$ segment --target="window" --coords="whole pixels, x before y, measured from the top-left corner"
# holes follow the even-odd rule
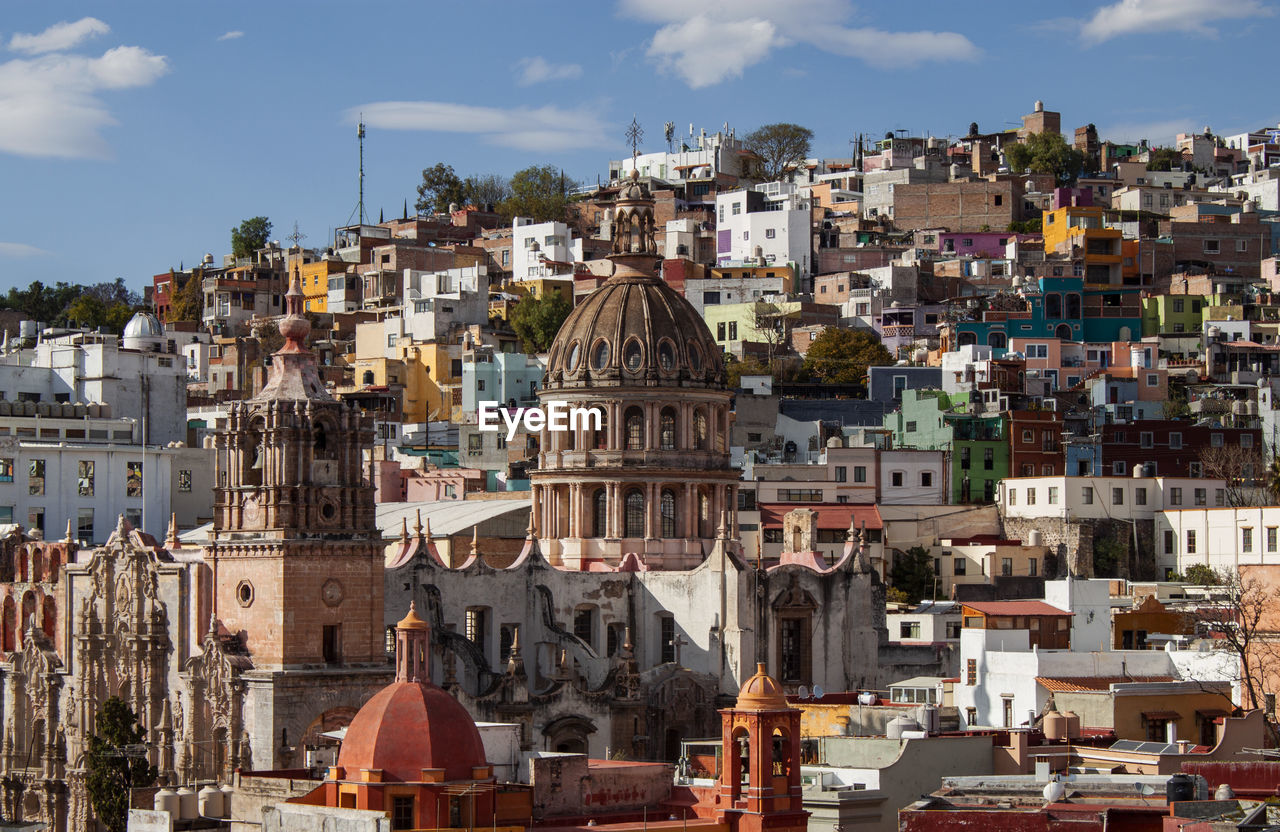
[[[660,499],[661,536],[668,539],[676,537],[676,500],[674,492],[670,490],[662,490]]]
[[[994,449],[990,447],[984,448],[984,470],[993,470],[994,466]]]
[[[1194,504],[1197,506],[1207,506],[1207,489],[1201,488],[1196,488],[1194,491]]]
[[[1168,438],[1169,448],[1176,450],[1182,448],[1182,434],[1179,432],[1170,432]]]
[[[891,483],[893,487],[903,487],[904,476],[903,472],[899,471],[891,472]]]
[[[1037,490],[1034,488],[1027,488],[1027,499],[1026,504],[1029,506],[1036,504],[1036,500]]]
[[[722,341],[726,340],[726,323],[722,321],[717,323],[717,332],[716,341]]]
[[[1013,559],[1010,557],[1003,557],[1001,560],[1001,576],[1012,576],[1013,572]]]
[[[1186,535],[1186,552],[1189,554],[1196,554],[1196,530],[1187,530]]]
[[[1036,558],[1028,558],[1028,575],[1035,578],[1038,574],[1038,564]]]
[[[79,508],[77,518],[77,539],[86,543],[90,543],[94,542],[94,510],[91,508]]]
[[[190,493],[192,489],[192,471],[187,469],[180,469],[178,479],[178,491],[182,493]]]
[[[1202,249],[1205,254],[1218,254],[1220,251],[1220,245],[1219,240],[1213,239],[1204,239]]]
[[[465,610],[464,623],[464,632],[466,639],[483,651],[486,643],[488,610],[484,607],[472,607]]]
[[[1241,448],[1249,449],[1253,447],[1253,436],[1248,434],[1241,434],[1239,438],[1239,443]]]
[[[1278,532],[1277,527],[1266,527],[1266,551],[1269,553],[1273,553],[1277,552],[1277,542]]]
[[[920,473],[920,483],[921,487],[932,487],[932,472],[925,471]]]
[[[1179,487],[1172,487],[1170,490],[1170,504],[1176,506],[1182,506],[1182,489]]]
[[[1033,431],[1025,428],[1022,432],[1022,441],[1025,445],[1033,442]]]
[[[1217,432],[1211,433],[1211,446],[1216,448],[1223,446],[1224,442],[1223,434]]]
[[[660,414],[660,448],[664,450],[674,450],[676,442],[676,422],[674,410],[665,407]]]
[[[1147,503],[1147,489],[1144,487],[1135,488],[1134,497],[1134,504],[1140,506],[1145,506]]]
[[[953,559],[953,574],[956,576],[963,576],[966,574],[967,562],[965,558],[961,557],[957,557]]]
[[[338,664],[341,660],[341,624],[323,625],[322,630],[322,659],[327,664]]]
[[[644,423],[642,411],[635,406],[627,410],[625,418],[626,438],[626,450],[644,450]]]
[[[963,470],[967,470],[970,468],[971,458],[971,449],[967,446],[962,446],[960,449],[960,466]]]
[[[915,421],[907,421],[905,424],[905,432],[910,433],[917,432],[918,428],[918,423]]]
[[[1253,529],[1249,527],[1243,527],[1241,530],[1241,548],[1242,552],[1252,553],[1253,537]]]
[[[670,663],[675,662],[676,658],[675,642],[676,638],[674,619],[672,615],[662,614],[659,618],[659,642],[661,646],[661,663]]]
[[[78,462],[78,495],[84,497],[90,497],[94,496],[94,471],[95,463],[91,460],[82,460]]]
[[[1082,487],[1082,504],[1088,505],[1093,504],[1094,496],[1093,488],[1088,486]]]
[[[483,449],[483,437],[477,433],[468,435],[468,451],[473,454],[479,454]]]
[[[776,236],[776,229],[770,228],[766,230],[765,235],[767,239],[774,239]]]
[[[625,537],[632,538],[641,538],[645,536],[645,508],[643,494],[640,489],[631,489],[625,495]]]
[[[1172,554],[1175,550],[1175,532],[1172,530],[1165,530],[1163,535],[1164,541],[1164,552],[1167,554]]]
[[[737,321],[728,321],[728,336],[729,340],[737,340]]]
[[[1225,489],[1215,489],[1215,507],[1225,507]]]
[[[128,462],[126,466],[126,496],[132,498],[141,497],[143,492],[143,467],[142,462]]]
[[[1013,506],[1017,504],[1017,493],[1016,489],[1010,488],[1008,491],[1008,505]]]
[[[589,605],[575,609],[574,620],[574,635],[589,646],[594,646],[594,629],[595,609]]]
[[[45,469],[46,463],[44,459],[32,459],[29,464],[29,474],[28,489],[29,495],[37,496],[45,494]]]
[[[736,216],[741,214],[742,210],[742,203],[736,201],[731,204],[732,215]]]
[[[1059,488],[1056,486],[1050,486],[1048,489],[1048,504],[1053,505],[1057,505],[1059,502]]]
[[[396,796],[392,797],[391,828],[395,830],[411,830],[418,827],[415,810],[415,796]]]
[[[1149,431],[1142,431],[1140,434],[1140,447],[1146,449],[1153,448],[1154,444],[1153,439],[1153,433]]]
[[[905,640],[910,639],[918,640],[920,638],[921,628],[919,622],[900,622],[900,638]]]
[[[1112,474],[1118,476],[1122,476],[1126,474],[1127,468],[1127,463],[1124,461],[1114,461],[1112,467]]]
[[[977,684],[977,660],[972,658],[967,660],[966,669],[966,684],[969,686],[973,686]]]
[[[1112,505],[1119,506],[1124,504],[1124,489],[1121,487],[1113,487],[1113,492]]]
[[[866,481],[867,470],[865,466],[854,466],[854,483],[865,483]]]
[[[835,477],[835,481],[840,483],[847,482],[847,466],[836,466],[834,471]]]

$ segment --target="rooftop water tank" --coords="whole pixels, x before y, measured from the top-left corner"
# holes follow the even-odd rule
[[[901,739],[904,732],[911,731],[920,731],[921,727],[915,719],[905,714],[890,720],[886,726],[886,737],[890,739]]]

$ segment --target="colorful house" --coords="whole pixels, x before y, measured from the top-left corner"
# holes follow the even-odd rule
[[[902,391],[902,402],[899,410],[886,416],[884,422],[885,428],[892,430],[894,447],[950,451],[951,503],[992,502],[998,482],[1009,475],[1009,448],[1002,415],[975,413],[969,410],[969,394],[950,394],[936,390],[906,390]]]

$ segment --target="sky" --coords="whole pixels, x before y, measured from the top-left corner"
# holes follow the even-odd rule
[[[642,152],[662,149],[664,122],[673,121],[678,135],[730,125],[741,136],[764,123],[791,121],[814,130],[813,155],[847,158],[853,136],[906,129],[914,135],[961,136],[975,120],[984,132],[1016,126],[1038,98],[1061,115],[1065,133],[1092,121],[1104,139],[1171,143],[1176,133],[1210,126],[1223,135],[1280,123],[1280,106],[1269,83],[1280,1],[1259,0],[1124,0],[1070,4],[1002,0],[860,4],[839,0],[614,0],[568,2],[362,3],[219,0],[216,4],[132,1],[8,3],[0,23],[0,291],[34,281],[92,283],[120,278],[139,292],[153,275],[229,251],[229,230],[243,219],[265,214],[282,241],[297,225],[306,246],[323,247],[334,229],[353,221],[358,198],[357,121],[365,120],[365,207],[369,218],[399,216],[428,166],[445,161],[461,175],[513,172],[533,164],[553,164],[583,183],[607,176],[608,161],[628,155],[624,131],[634,116],[644,130]]]

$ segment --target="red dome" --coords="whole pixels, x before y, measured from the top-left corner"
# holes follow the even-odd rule
[[[418,782],[422,780],[421,769],[443,768],[447,781],[472,779],[473,767],[487,765],[481,738],[473,720],[461,704],[438,686],[408,681],[394,683],[380,691],[361,708],[348,727],[336,765],[346,768],[347,779],[357,778],[359,769],[381,769],[386,781]]]

